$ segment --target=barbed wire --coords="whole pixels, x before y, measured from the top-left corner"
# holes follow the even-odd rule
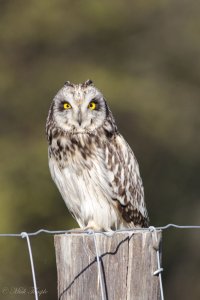
[[[91,230],[84,231],[80,229],[72,230],[54,230],[40,229],[34,232],[8,233],[0,233],[0,237],[15,237],[26,238],[30,261],[31,267],[33,284],[34,288],[34,292],[35,300],[38,300],[38,291],[36,281],[35,269],[34,268],[32,251],[30,242],[29,237],[38,235],[43,233],[52,235],[59,234],[68,234],[66,233],[75,234],[84,234],[89,235],[87,234],[93,235],[95,249],[96,255],[98,272],[100,283],[101,292],[101,296],[102,300],[106,300],[103,278],[102,270],[100,262],[100,256],[99,251],[96,239],[96,234],[103,234],[109,237],[111,237],[117,233],[122,232],[132,232],[149,231],[153,233],[156,241],[157,241],[157,231],[161,231],[166,230],[171,228],[180,229],[200,229],[200,225],[186,225],[168,224],[164,226],[158,227],[151,226],[147,228],[138,228],[122,229],[114,231],[106,232],[95,231]],[[159,248],[155,248],[157,257],[157,262],[158,270],[154,271],[153,275],[159,275],[159,279],[160,289],[161,300],[164,300],[164,295],[163,290],[162,279],[161,275],[163,268],[161,269]]]

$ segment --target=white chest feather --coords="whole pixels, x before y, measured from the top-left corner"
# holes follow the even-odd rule
[[[76,159],[71,159],[64,168],[60,168],[54,158],[49,158],[49,163],[51,175],[57,186],[68,208],[82,228],[91,225],[97,229],[102,229],[107,230],[118,227],[119,218],[118,213],[113,200],[112,190],[110,187],[109,183],[112,179],[113,174],[105,169],[103,158],[103,154],[101,149],[96,154],[96,156],[91,159],[89,158],[84,162],[78,155]]]

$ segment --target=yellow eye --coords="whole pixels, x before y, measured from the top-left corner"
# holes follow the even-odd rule
[[[92,110],[96,109],[96,103],[92,101],[91,101],[88,106],[89,109]]]
[[[70,109],[71,107],[71,105],[67,102],[66,102],[63,104],[63,108],[66,110]]]

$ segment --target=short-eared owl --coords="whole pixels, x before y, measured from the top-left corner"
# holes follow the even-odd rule
[[[49,146],[48,150],[49,156],[49,164],[51,175],[59,190],[69,210],[76,220],[81,228],[85,229],[90,228],[96,230],[102,230],[106,231],[134,227],[144,227],[148,226],[148,216],[144,200],[144,194],[142,182],[137,161],[131,149],[118,130],[113,116],[102,93],[94,86],[91,80],[87,80],[84,84],[73,84],[68,81],[57,93],[51,104],[47,120],[46,129]]]

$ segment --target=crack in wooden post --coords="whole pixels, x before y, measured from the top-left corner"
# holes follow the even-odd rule
[[[156,300],[160,299],[160,292],[158,276],[153,276],[153,272],[157,267],[157,261],[156,252],[153,246],[152,232],[141,229],[140,231],[124,232],[117,232],[110,237],[100,233],[95,234],[98,244],[99,256],[101,264],[103,277],[105,285],[105,290],[106,300]],[[58,280],[58,299],[61,300],[101,300],[101,291],[98,279],[98,274],[96,254],[93,236],[84,232],[79,234],[75,234],[55,235],[54,239],[56,252],[56,257]],[[160,244],[161,236],[161,231],[157,231],[157,236]]]

